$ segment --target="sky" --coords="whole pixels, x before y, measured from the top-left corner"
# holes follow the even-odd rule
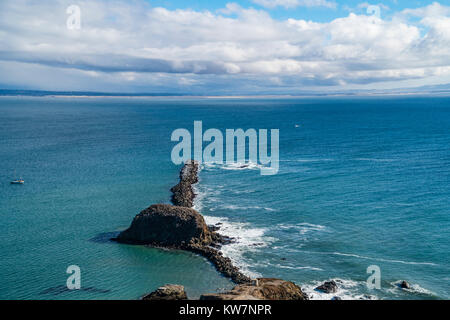
[[[18,89],[64,91],[90,91],[124,93],[177,93],[211,95],[324,93],[331,92],[370,90],[386,90],[450,84],[450,0],[432,1],[415,1],[393,0],[369,2],[358,0],[245,0],[237,1],[125,0],[0,0],[0,89]]]

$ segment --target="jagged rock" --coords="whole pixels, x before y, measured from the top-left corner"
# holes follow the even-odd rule
[[[309,300],[308,296],[304,293],[299,286],[292,282],[271,278],[259,278],[254,282],[235,286],[231,291],[225,293],[209,294],[205,294],[200,297],[200,300]]]
[[[399,285],[400,288],[405,289],[409,289],[411,288],[410,284],[406,281],[401,281],[401,283]]]
[[[143,297],[142,300],[187,300],[187,296],[183,286],[179,285],[172,285],[168,284],[159,288],[155,291]]]
[[[323,284],[315,288],[315,289],[324,293],[333,293],[337,292],[338,287],[335,281],[333,280],[325,282]]]
[[[195,194],[192,185],[198,182],[198,162],[191,160],[186,162],[182,169],[180,173],[180,181],[178,184],[171,188],[172,194],[172,203],[176,206],[188,207],[189,208],[193,207],[194,203]]]
[[[181,247],[195,244],[208,245],[212,243],[212,235],[205,222],[203,216],[193,209],[163,204],[155,204],[144,210],[135,217],[130,227],[119,234],[117,241],[124,243],[139,244],[147,244],[161,246],[170,246]]]

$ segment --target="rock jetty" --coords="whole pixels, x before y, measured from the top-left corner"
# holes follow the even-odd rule
[[[242,273],[234,266],[229,258],[223,256],[219,250],[222,245],[229,243],[234,240],[216,233],[205,222],[203,216],[191,207],[195,196],[192,185],[198,181],[198,164],[194,161],[188,161],[183,167],[180,174],[180,182],[171,189],[173,193],[172,200],[175,205],[165,204],[155,204],[139,213],[133,220],[130,227],[119,234],[115,240],[121,243],[145,245],[168,248],[187,250],[206,257],[216,268],[222,274],[236,283],[246,283],[252,280]]]
[[[219,250],[223,244],[231,243],[234,239],[223,236],[216,232],[220,227],[207,225],[202,215],[192,208],[194,203],[195,194],[193,184],[198,183],[198,163],[194,161],[188,161],[181,170],[179,183],[171,189],[173,205],[167,204],[155,204],[140,212],[133,220],[129,228],[120,233],[117,238],[113,239],[121,243],[130,244],[146,245],[156,247],[187,250],[206,257],[216,268],[220,273],[229,278],[237,284],[231,291],[224,293],[202,295],[201,300],[240,300],[244,299],[281,300],[308,300],[308,296],[302,292],[301,288],[292,282],[270,278],[262,278],[254,280],[245,275],[232,263],[231,259],[224,257]],[[141,298],[145,300],[180,300],[187,299],[183,286],[175,285],[166,285]]]

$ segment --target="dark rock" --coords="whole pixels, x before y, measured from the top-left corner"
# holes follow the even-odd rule
[[[130,227],[119,234],[116,240],[123,243],[140,244],[145,244],[163,246],[174,246],[178,247],[187,246],[191,244],[196,244],[209,245],[212,241],[211,234],[203,218],[198,212],[193,209],[163,204],[155,204],[144,210],[135,217]]]
[[[234,238],[219,234],[214,232],[212,235],[213,241],[214,242],[217,244],[221,245],[219,246],[235,243],[236,241],[236,239]]]
[[[250,246],[255,247],[262,246],[266,245],[263,243],[253,243],[248,246]]]
[[[411,288],[410,284],[406,281],[403,280],[399,285],[400,288],[405,289],[409,289]]]
[[[331,281],[324,282],[323,284],[315,288],[315,289],[324,293],[333,293],[337,292],[338,287],[335,281],[331,280]]]
[[[187,300],[187,296],[183,286],[179,285],[172,285],[168,284],[159,288],[155,291],[143,297],[142,300]]]
[[[343,299],[337,296],[334,297],[330,300],[341,300]]]
[[[230,291],[225,293],[209,294],[205,294],[200,297],[200,300],[309,300],[308,296],[304,293],[301,288],[292,282],[286,281],[280,279],[266,278],[261,278],[253,281],[253,283],[241,284],[236,286]]]
[[[198,162],[191,160],[186,162],[182,169],[180,173],[180,182],[175,186],[171,188],[172,194],[172,203],[176,206],[188,207],[189,208],[193,207],[194,203],[195,194],[192,185],[198,182]]]

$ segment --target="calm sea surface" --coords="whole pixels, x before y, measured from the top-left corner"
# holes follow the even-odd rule
[[[204,129],[265,128],[280,128],[280,171],[276,176],[261,176],[258,166],[204,165],[201,171],[196,206],[210,224],[221,223],[221,232],[237,238],[237,243],[223,247],[224,254],[230,257],[247,273],[253,276],[278,277],[297,282],[315,299],[332,298],[312,290],[318,283],[330,279],[337,279],[340,289],[335,295],[345,298],[434,299],[450,299],[450,98],[409,97],[371,98],[258,99],[106,98],[53,98],[1,97],[0,103],[0,299],[134,299],[166,283],[183,284],[191,297],[232,287],[232,283],[217,273],[212,265],[203,258],[186,252],[169,251],[111,243],[108,239],[127,227],[135,215],[153,203],[169,203],[171,186],[177,183],[180,166],[173,165],[169,156],[175,143],[170,141],[171,132],[179,127],[193,130],[193,120],[202,120]],[[65,269],[71,265],[81,266],[82,291],[64,290],[68,275]],[[381,271],[381,290],[367,290],[367,267],[377,265]],[[396,284],[400,279],[412,283],[412,290],[401,291]],[[9,185],[10,180],[17,177],[25,178],[25,185]]]

